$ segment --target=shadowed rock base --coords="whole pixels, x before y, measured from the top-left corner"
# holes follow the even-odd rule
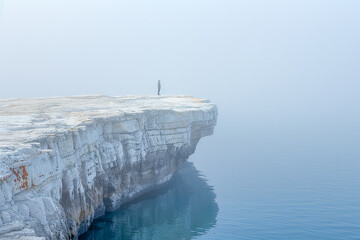
[[[212,189],[200,175],[194,167],[192,163],[186,162],[174,176],[171,182],[163,188],[145,195],[113,212],[107,214],[95,220],[88,231],[79,237],[80,240],[88,240],[105,239],[109,240],[154,239],[187,239],[204,234],[216,224],[216,218],[218,211],[218,207],[215,201],[215,195]]]

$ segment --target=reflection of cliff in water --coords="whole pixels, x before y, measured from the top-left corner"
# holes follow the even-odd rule
[[[95,220],[88,231],[84,235],[80,235],[80,239],[189,239],[192,237],[201,235],[216,224],[216,218],[218,211],[218,206],[215,200],[215,195],[212,189],[200,175],[191,162],[186,162],[180,170],[174,175],[173,180],[165,189],[148,194],[137,201],[126,205],[118,210],[107,214]]]

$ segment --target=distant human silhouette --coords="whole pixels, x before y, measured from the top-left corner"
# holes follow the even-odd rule
[[[161,85],[160,80],[158,80],[158,95],[160,95]]]

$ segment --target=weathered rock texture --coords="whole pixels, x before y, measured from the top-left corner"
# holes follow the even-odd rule
[[[205,100],[182,96],[132,96],[126,97],[81,96],[33,99],[20,99],[0,100],[0,239],[16,238],[20,236],[24,239],[66,239],[76,237],[87,229],[93,219],[117,208],[125,202],[143,193],[168,182],[180,165],[193,153],[200,138],[212,134],[216,121],[217,111],[216,106]]]

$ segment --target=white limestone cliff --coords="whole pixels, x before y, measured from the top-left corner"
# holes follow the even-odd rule
[[[0,239],[66,239],[75,238],[81,233],[86,231],[92,220],[108,211],[114,210],[126,202],[169,181],[174,173],[187,158],[193,153],[200,138],[212,134],[216,123],[217,111],[216,106],[208,101],[184,96],[133,96],[117,97],[95,96],[64,97],[31,99],[8,99],[0,100]]]

